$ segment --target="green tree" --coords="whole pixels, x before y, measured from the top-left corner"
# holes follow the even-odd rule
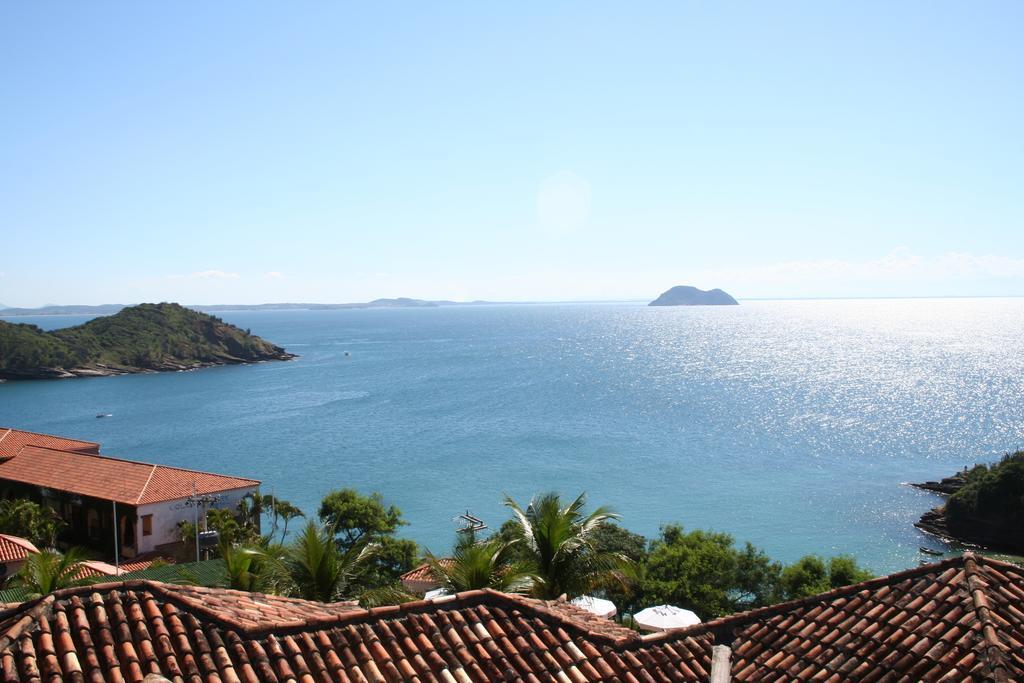
[[[355,581],[363,572],[377,550],[377,546],[364,540],[349,548],[343,549],[336,543],[333,529],[309,521],[288,549],[285,563],[292,585],[292,595],[306,599],[330,602],[348,598],[356,598],[364,606],[373,606],[416,599],[395,587],[389,586],[368,589]]]
[[[600,551],[595,545],[594,532],[602,525],[619,516],[604,506],[584,514],[586,498],[584,493],[564,506],[558,494],[548,493],[532,500],[524,511],[512,498],[506,496],[505,503],[513,512],[517,525],[516,536],[525,548],[524,552],[534,579],[531,593],[537,597],[545,599],[554,599],[564,594],[571,598],[577,597],[611,580],[625,580],[624,568],[632,563],[621,553]]]
[[[382,496],[378,493],[365,496],[352,489],[343,489],[330,492],[320,503],[319,518],[325,527],[333,528],[336,542],[342,551],[348,551],[363,544],[373,544],[376,548],[370,560],[362,565],[359,574],[353,578],[353,584],[366,591],[399,589],[399,576],[413,568],[419,555],[418,545],[412,540],[395,538],[394,534],[397,529],[407,524],[396,506],[384,504]]]
[[[259,570],[262,557],[258,550],[246,548],[237,548],[229,544],[221,542],[220,547],[220,555],[224,564],[228,588],[245,591],[260,591],[260,574]]]
[[[853,556],[839,555],[826,560],[817,555],[807,555],[782,570],[779,583],[781,599],[793,599],[810,596],[836,588],[873,578],[873,573],[859,566]]]
[[[418,545],[415,541],[387,536],[380,536],[372,542],[378,547],[371,560],[356,579],[356,583],[368,589],[372,589],[400,585],[399,577],[417,565],[420,559],[420,550]]]
[[[616,575],[599,583],[594,593],[599,596],[610,600],[623,612],[633,613],[643,606],[644,598],[643,588],[647,562],[649,541],[646,537],[628,530],[616,523],[607,523],[599,526],[593,533],[593,544],[599,552],[616,554],[627,558],[631,561],[621,569],[626,580],[622,581]]]
[[[36,598],[64,588],[88,584],[88,580],[80,578],[85,557],[84,553],[73,547],[63,554],[55,551],[44,550],[29,555],[20,569],[11,579],[11,586],[21,587],[27,590],[29,599]]]
[[[761,551],[749,544],[737,550],[731,535],[698,530],[686,532],[678,524],[662,527],[661,537],[653,542],[647,564],[643,587],[644,597],[648,604],[668,603],[693,610],[704,619],[720,616],[769,603],[776,596],[780,565],[772,561]]]
[[[353,489],[346,488],[330,492],[322,500],[319,511],[319,518],[324,525],[334,529],[339,545],[346,549],[354,547],[361,542],[372,541],[379,537],[393,534],[399,527],[407,524],[403,519],[400,510],[394,506],[385,506],[382,496],[377,492],[365,497]]]
[[[275,531],[278,519],[283,522],[282,539],[287,537],[289,523],[293,520],[302,517],[306,516],[298,507],[283,499],[276,499],[272,508],[275,521]]]
[[[488,588],[506,592],[523,592],[532,585],[532,578],[528,572],[528,567],[516,558],[514,551],[519,541],[506,542],[498,537],[477,541],[473,534],[460,534],[449,558],[440,559],[428,553],[427,560],[435,577],[449,593]]]
[[[217,532],[220,544],[235,544],[250,543],[255,540],[257,535],[254,528],[245,525],[235,513],[226,509],[211,509],[206,512],[206,528]]]
[[[269,496],[261,495],[258,490],[246,494],[242,497],[237,506],[238,518],[242,525],[254,528],[259,527],[261,518],[265,510],[265,506]]]
[[[999,462],[989,466],[981,465],[975,467],[967,474],[967,483],[949,498],[945,507],[949,529],[959,537],[977,542],[996,546],[1017,552],[1024,552],[1024,450],[1003,457]]]
[[[41,548],[51,548],[56,546],[58,535],[67,526],[53,510],[26,499],[10,499],[0,501],[0,533],[8,534],[25,538]]]
[[[875,577],[874,573],[867,569],[859,566],[855,558],[849,555],[840,555],[829,558],[829,575],[831,588],[836,588],[868,580]]]
[[[270,494],[262,494],[257,493],[246,496],[240,504],[240,511],[247,512],[251,517],[255,517],[266,514],[270,519],[271,527],[268,535],[272,537],[276,535],[283,521],[283,529],[281,535],[282,540],[287,537],[288,526],[291,521],[299,517],[305,517],[304,513],[296,506],[288,501]]]
[[[234,546],[222,541],[220,545],[220,555],[224,564],[227,587],[241,590],[275,594],[285,594],[293,592],[293,586],[286,562],[288,552],[285,547],[265,537],[259,540],[257,545],[252,547]]]

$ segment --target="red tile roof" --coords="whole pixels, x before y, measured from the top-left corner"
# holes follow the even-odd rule
[[[172,467],[138,462],[91,454],[75,453],[26,445],[17,456],[0,462],[0,479],[8,480],[131,505],[141,505],[185,498],[195,490],[199,493],[212,493],[258,486],[257,480],[234,477]]]
[[[423,563],[400,576],[400,581],[436,581],[430,563]],[[440,561],[444,562],[444,558]]]
[[[0,459],[14,456],[24,447],[30,445],[59,450],[98,454],[101,446],[97,443],[9,428],[0,427]]]
[[[737,681],[764,680],[866,681],[887,680],[927,681],[1003,681],[1024,680],[1024,567],[980,557],[968,553],[963,556],[830,591],[820,595],[739,614],[675,632],[646,636],[645,641],[654,653],[662,642],[667,648],[679,638],[707,636],[732,647],[732,673]]]
[[[157,553],[147,553],[138,557],[123,561],[117,566],[108,562],[89,560],[83,562],[83,569],[77,574],[75,578],[96,578],[106,576],[117,576],[149,568],[157,561],[167,564],[175,564],[175,560]]]
[[[707,681],[714,642],[732,646],[732,674],[736,681],[1010,681],[1024,678],[1024,568],[969,555],[814,596],[680,630],[643,636],[560,602],[543,602],[484,590],[436,600],[365,610],[350,604],[324,604],[225,590],[132,581],[70,589],[0,612],[0,670],[5,681],[140,681],[150,672],[175,680],[259,683],[273,681],[439,681],[464,683],[490,681]]]
[[[424,563],[409,571],[399,577],[403,585],[410,591],[422,593],[440,587],[442,583],[435,576],[429,563]],[[439,563],[445,567],[451,566],[453,560],[450,558],[439,558]]]
[[[0,534],[0,563],[5,563],[21,561],[25,559],[30,553],[38,552],[38,549],[28,539],[10,535]]]

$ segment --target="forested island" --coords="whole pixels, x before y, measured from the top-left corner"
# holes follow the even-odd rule
[[[209,366],[272,360],[285,360],[295,357],[282,348],[211,315],[195,311],[173,303],[139,305],[125,308],[113,315],[97,318],[76,326],[46,332],[35,325],[0,322],[0,379],[29,379],[98,376],[157,371],[177,371]]]
[[[937,482],[914,484],[919,488],[950,496],[945,505],[926,512],[915,526],[925,531],[942,537],[997,550],[1015,553],[1024,553],[1024,450],[1002,457],[999,462],[989,465],[979,465]]]

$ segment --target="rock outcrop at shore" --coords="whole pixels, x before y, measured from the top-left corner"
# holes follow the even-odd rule
[[[938,481],[914,484],[915,487],[949,496],[946,504],[927,511],[915,525],[919,529],[945,539],[1005,552],[1024,553],[1024,451],[1019,451],[992,465],[979,465]]]
[[[216,317],[170,303],[130,306],[113,315],[94,319],[77,326],[47,332],[34,325],[0,322],[0,379],[44,379],[104,376],[144,372],[179,371],[211,366],[274,360],[286,360],[296,357],[280,347],[227,323]]]
[[[694,306],[717,305],[738,305],[737,301],[729,294],[718,288],[706,291],[690,286],[675,286],[663,293],[656,299],[647,305],[652,306]]]

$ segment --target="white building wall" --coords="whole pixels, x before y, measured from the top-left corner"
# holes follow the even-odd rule
[[[143,553],[153,551],[159,546],[179,541],[178,524],[182,521],[194,522],[196,509],[185,505],[187,498],[177,500],[138,506],[136,535],[138,552]],[[254,487],[221,492],[219,501],[208,509],[227,509],[236,512],[239,503],[244,496],[259,489]],[[143,515],[153,515],[152,534],[148,536],[143,536]]]

